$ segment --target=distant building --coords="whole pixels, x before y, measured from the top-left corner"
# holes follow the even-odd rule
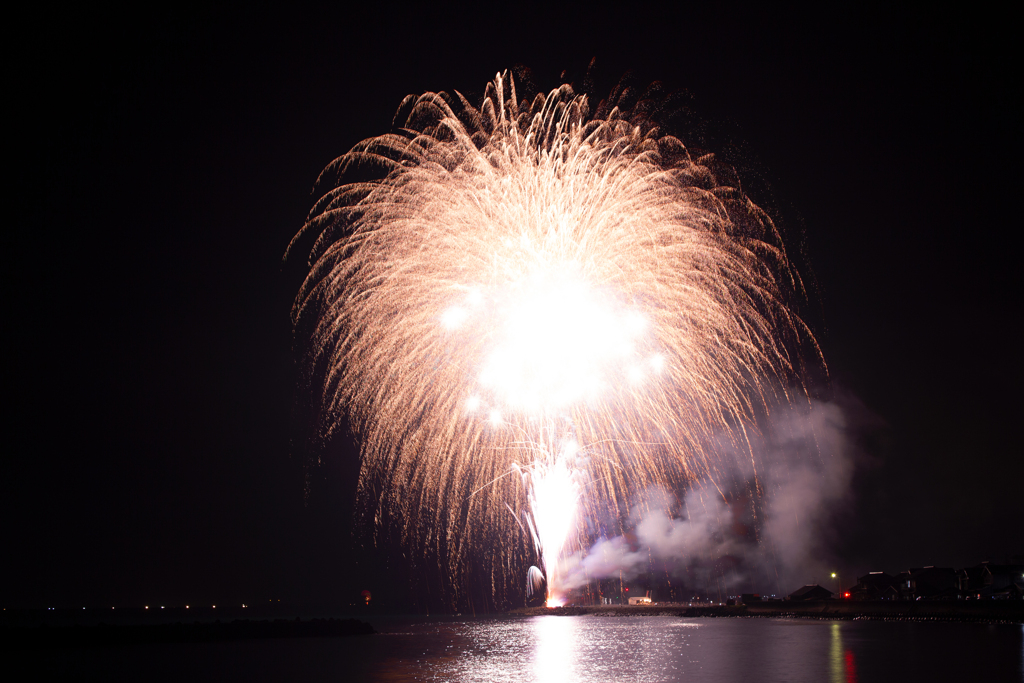
[[[631,597],[627,600],[629,605],[647,605],[652,604],[651,598],[646,596],[642,596],[638,597]]]
[[[857,584],[842,596],[855,600],[946,600],[969,599],[1024,599],[1024,556],[1011,556],[1002,564],[987,562],[957,570],[936,566],[916,567],[892,576],[884,572],[876,571],[858,577]],[[801,599],[798,594],[810,594],[811,586],[805,586],[788,599]]]
[[[957,599],[960,593],[957,574],[953,568],[943,568],[930,566],[921,568],[911,568],[903,583],[900,587],[901,594],[908,599]]]
[[[759,602],[763,601],[762,600],[761,594],[745,593],[741,594],[740,601],[743,604],[750,604]]]
[[[1024,599],[1024,590],[1014,583],[1011,583],[1005,587],[998,589],[993,589],[988,596],[990,599],[1003,600],[1007,599],[1018,600]]]
[[[793,600],[821,600],[830,599],[834,593],[815,583],[814,585],[806,585],[790,594],[786,599]]]
[[[884,572],[871,572],[858,578],[858,583],[849,590],[850,599],[859,601],[876,600],[898,600],[900,596],[898,585],[898,579]]]
[[[1024,564],[1005,564],[997,565],[986,561],[976,566],[963,569],[957,572],[958,586],[964,597],[973,599],[1002,598],[1019,598],[1024,592]]]

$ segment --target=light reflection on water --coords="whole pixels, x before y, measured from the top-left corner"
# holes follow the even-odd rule
[[[414,673],[398,662],[380,680],[511,681],[533,681],[537,683],[564,683],[568,681],[611,681],[615,680],[674,681],[688,669],[698,671],[700,666],[688,651],[689,640],[700,626],[697,621],[672,618],[613,618],[565,617],[552,615],[525,619],[483,620],[446,624],[433,633],[441,638],[446,631],[451,642],[446,645],[446,653],[461,651],[462,656],[418,660]]]
[[[392,659],[366,672],[364,680],[395,681],[505,681],[546,683],[624,681],[830,681],[834,683],[918,680],[930,675],[941,680],[958,671],[968,679],[987,667],[992,680],[1021,680],[1020,658],[1024,655],[1024,634],[1019,627],[948,623],[823,621],[807,619],[691,619],[672,617],[644,617],[544,616],[518,619],[485,619],[432,625],[419,633],[407,634],[420,649],[414,661],[401,657],[398,649],[389,649]],[[432,639],[445,640],[444,657],[432,656],[428,645]]]
[[[959,680],[1024,681],[1024,626],[932,622],[822,621],[811,619],[548,616],[528,618],[504,617],[446,620],[384,618],[372,621],[378,635],[347,638],[300,638],[189,644],[157,644],[144,646],[6,653],[5,668],[22,672],[10,680],[211,681],[401,682],[418,681],[521,683],[719,681],[750,683],[766,681],[830,681],[834,683]]]
[[[532,679],[538,683],[562,683],[566,681],[621,680],[634,677],[640,672],[646,672],[645,680],[674,680],[683,670],[682,662],[688,661],[684,648],[688,647],[686,631],[698,628],[694,620],[660,619],[599,620],[554,616],[542,616],[527,621],[525,625],[532,638]],[[496,662],[480,662],[482,669],[465,672],[470,680],[496,680],[503,675]],[[530,650],[525,648],[517,656],[529,658]],[[516,680],[524,680],[519,676],[512,676]]]
[[[843,647],[842,630],[841,622],[831,622],[831,644],[829,657],[831,678],[831,683],[857,683],[857,678],[855,660],[853,650]]]
[[[577,650],[576,636],[577,620],[563,619],[556,616],[545,616],[534,620],[533,628],[536,639],[534,659],[534,676],[537,683],[563,683],[574,679],[575,654]]]

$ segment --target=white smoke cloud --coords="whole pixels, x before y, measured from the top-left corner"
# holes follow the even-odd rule
[[[831,550],[836,531],[835,524],[848,505],[854,466],[863,455],[857,443],[866,428],[877,424],[858,401],[846,396],[832,402],[818,402],[777,411],[760,435],[751,438],[752,454],[724,446],[719,449],[721,461],[714,475],[682,492],[649,491],[634,505],[627,527],[633,531],[623,536],[598,539],[587,551],[566,559],[566,583],[571,589],[595,580],[614,577],[629,581],[646,576],[668,576],[704,595],[751,591],[783,595],[813,580],[824,581],[835,566]]]

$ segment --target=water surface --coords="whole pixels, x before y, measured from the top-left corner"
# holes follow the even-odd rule
[[[528,682],[545,683],[627,681],[821,681],[840,682],[984,680],[988,683],[1024,680],[1024,626],[932,622],[826,621],[806,619],[553,616],[434,620],[422,619],[371,619],[379,635],[347,638],[307,638],[192,644],[175,644],[21,653],[12,658],[27,677],[96,680],[379,681]]]

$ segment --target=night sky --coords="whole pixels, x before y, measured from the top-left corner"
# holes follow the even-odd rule
[[[400,100],[409,93],[457,89],[476,101],[496,71],[525,64],[542,91],[581,79],[595,56],[600,93],[630,70],[638,83],[660,80],[671,90],[686,90],[757,201],[775,216],[810,290],[802,310],[820,342],[832,379],[828,391],[861,406],[863,451],[847,507],[832,539],[834,558],[848,575],[926,565],[963,566],[1024,551],[1022,480],[1019,248],[1022,135],[1017,37],[1001,16],[854,10],[826,15],[749,13],[737,7],[663,12],[628,4],[612,13],[506,3],[460,11],[433,6],[353,14],[336,8],[284,13],[246,9],[49,10],[12,18],[7,27],[5,237],[7,443],[0,472],[3,512],[0,602],[6,607],[285,600],[294,603],[345,602],[371,584],[377,595],[401,596],[401,568],[350,540],[357,453],[344,438],[330,444],[308,477],[288,309],[304,274],[303,260],[281,261],[289,240],[303,223],[319,170],[358,141],[387,131]]]

